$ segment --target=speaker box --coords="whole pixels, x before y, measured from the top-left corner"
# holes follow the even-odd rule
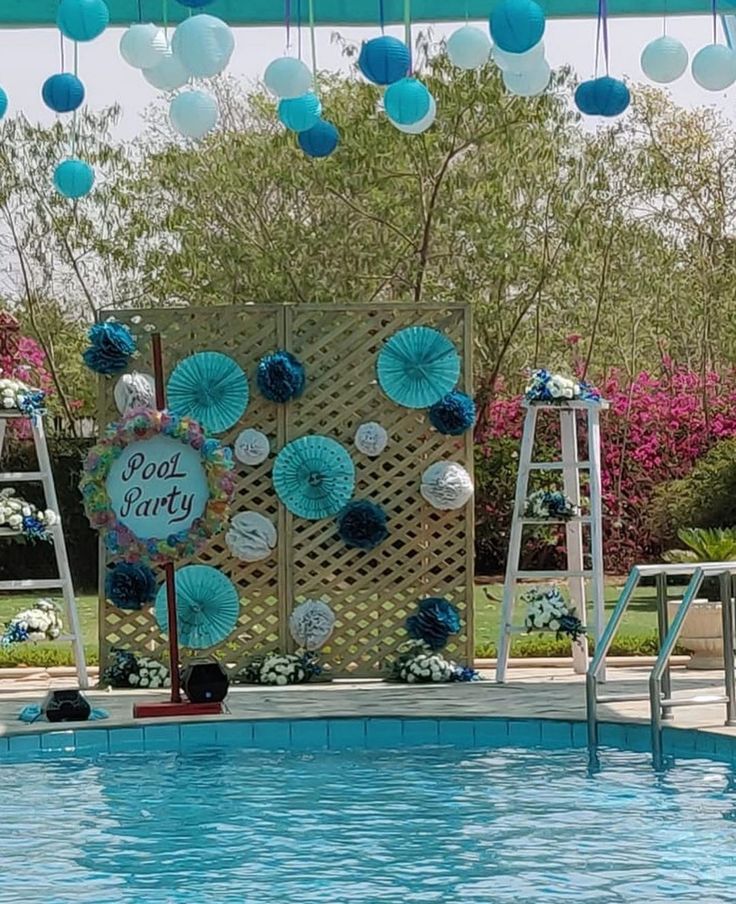
[[[220,702],[224,700],[228,692],[229,682],[227,674],[220,664],[216,662],[202,662],[189,664],[181,673],[181,687],[187,698],[193,703]]]
[[[48,693],[42,706],[42,711],[48,722],[85,721],[89,719],[91,712],[91,706],[79,690],[71,689],[69,690],[53,690]]]

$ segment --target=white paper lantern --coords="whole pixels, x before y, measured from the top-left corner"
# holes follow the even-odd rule
[[[420,491],[422,496],[434,507],[441,510],[452,510],[461,508],[471,499],[474,489],[472,480],[469,474],[463,466],[455,462],[447,461],[441,461],[430,465],[423,474]]]
[[[367,422],[362,424],[357,428],[354,439],[354,443],[358,451],[371,457],[377,457],[383,452],[387,445],[388,441],[388,433],[378,422]]]
[[[457,29],[447,40],[447,53],[452,63],[457,67],[466,70],[478,68],[486,64],[490,58],[491,46],[491,40],[486,31],[474,26],[467,25]]]
[[[240,433],[235,442],[234,447],[234,454],[236,458],[243,463],[249,465],[256,465],[260,464],[267,459],[270,453],[270,442],[267,436],[260,431],[251,428],[247,428]]]
[[[247,562],[255,562],[268,558],[277,544],[277,531],[272,522],[266,517],[256,512],[242,512],[235,515],[231,520],[229,528],[225,535],[225,541],[232,555]]]
[[[312,652],[322,647],[329,639],[334,629],[336,619],[333,611],[329,605],[322,600],[312,599],[299,604],[292,612],[289,621],[290,631],[294,640],[299,647]]]
[[[217,123],[219,115],[219,110],[217,102],[214,97],[204,92],[196,90],[189,90],[178,95],[172,99],[169,109],[169,118],[174,129],[186,138],[198,139],[203,137],[214,128]]]
[[[512,94],[525,97],[532,97],[543,93],[548,86],[551,76],[551,69],[543,59],[535,68],[519,73],[508,70],[503,71],[502,76],[505,87]]]
[[[400,124],[388,117],[392,125],[398,130],[406,134],[414,135],[423,133],[431,127],[435,121],[437,113],[437,106],[434,97],[430,96],[430,108],[426,116],[417,122],[408,125],[404,124]]]
[[[651,80],[660,84],[665,84],[673,82],[683,74],[687,68],[688,62],[688,53],[686,47],[678,40],[667,35],[657,38],[646,45],[641,55],[641,67],[644,74]]]
[[[545,49],[544,42],[540,41],[539,43],[529,50],[523,53],[518,54],[505,51],[494,45],[492,52],[492,58],[501,71],[509,71],[519,73],[528,71],[536,68],[545,57]]]
[[[155,382],[152,375],[144,373],[132,372],[121,376],[116,383],[114,390],[114,400],[118,410],[122,415],[133,408],[155,408]]]
[[[695,81],[703,88],[710,91],[723,91],[736,81],[736,53],[726,46],[719,44],[711,44],[702,48],[694,57],[692,63],[692,74]]]
[[[221,73],[228,65],[234,49],[234,38],[232,30],[222,19],[206,14],[199,14],[183,20],[176,28],[172,41],[172,49],[190,75],[197,78],[209,78]]]
[[[154,87],[163,91],[173,91],[186,85],[189,79],[189,74],[180,60],[169,48],[165,55],[154,67],[143,69],[142,74],[146,81]]]
[[[130,26],[123,34],[119,44],[120,54],[128,65],[138,69],[146,69],[154,67],[165,57],[168,48],[164,31],[152,23],[143,24],[139,23]]]
[[[273,95],[282,99],[299,97],[309,92],[312,86],[312,74],[307,66],[302,61],[292,57],[283,57],[273,60],[268,66],[264,75],[264,81],[267,88]]]

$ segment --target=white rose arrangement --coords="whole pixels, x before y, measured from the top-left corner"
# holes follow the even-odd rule
[[[237,679],[246,683],[280,686],[302,683],[323,672],[314,653],[309,652],[290,654],[283,654],[276,652],[272,652],[255,658],[238,674]]]
[[[466,682],[479,680],[480,674],[470,667],[463,667],[449,660],[439,651],[433,650],[421,641],[415,641],[408,644],[404,651],[395,662],[393,666],[393,679],[405,683],[439,683]]]
[[[170,676],[167,666],[149,657],[137,657],[131,652],[113,648],[110,662],[101,676],[102,683],[116,688],[132,688],[155,689],[166,688],[170,686]]]
[[[129,686],[152,689],[158,689],[170,686],[169,673],[168,668],[159,662],[147,657],[137,658],[137,663],[138,671],[131,673],[128,679]]]
[[[526,604],[525,626],[528,632],[539,631],[551,631],[560,636],[564,634],[576,639],[585,633],[585,629],[572,608],[567,603],[556,586],[550,587],[536,587],[524,592],[521,596],[521,600]]]
[[[0,527],[5,527],[28,539],[39,539],[49,541],[53,538],[48,529],[58,523],[58,515],[53,511],[49,509],[42,511],[33,504],[16,495],[16,491],[9,487],[0,491]]]
[[[62,633],[63,625],[60,613],[55,603],[49,599],[39,599],[33,606],[16,614],[7,624],[4,632],[0,640],[0,644],[7,645],[15,643],[48,641],[56,639]]]
[[[44,409],[45,393],[40,390],[33,389],[23,382],[14,378],[0,376],[0,408],[7,411],[19,410],[30,416],[43,413]]]
[[[559,402],[576,400],[594,402],[601,402],[600,393],[593,387],[584,381],[578,381],[562,375],[552,373],[545,369],[539,369],[532,372],[530,381],[525,392],[525,399],[530,402]]]

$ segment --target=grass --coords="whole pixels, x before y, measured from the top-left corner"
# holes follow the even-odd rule
[[[656,616],[654,587],[643,587],[638,590],[630,604],[622,624],[622,628],[612,650],[613,654],[650,654],[656,650]],[[488,657],[495,655],[500,619],[502,584],[494,583],[475,587],[475,630],[476,652],[479,656]],[[70,644],[25,644],[0,650],[0,667],[19,665],[36,665],[43,666],[72,664]],[[512,654],[519,656],[569,656],[569,641],[556,641],[553,635],[546,634],[514,637]],[[97,634],[98,604],[96,595],[79,595],[78,600],[79,612],[88,664],[95,664],[98,660]],[[0,625],[4,625],[19,611],[31,605],[37,597],[31,595],[0,595]],[[621,584],[609,584],[606,589],[606,618],[610,615],[621,589]],[[516,617],[521,618],[520,606]]]

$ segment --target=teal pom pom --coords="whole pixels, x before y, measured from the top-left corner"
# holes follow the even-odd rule
[[[383,542],[389,535],[387,524],[387,517],[383,509],[378,505],[368,500],[357,500],[349,503],[340,513],[337,518],[338,532],[340,537],[348,547],[369,550],[373,549]]]
[[[113,321],[94,324],[87,333],[90,345],[83,354],[84,363],[93,371],[100,374],[107,375],[118,373],[126,368],[130,359],[136,350],[136,341],[128,328],[124,325]]]
[[[257,385],[262,395],[271,402],[284,403],[298,397],[303,393],[306,383],[306,376],[304,367],[296,357],[287,351],[281,350],[263,357],[258,365],[256,379]]]
[[[457,436],[464,433],[474,425],[476,414],[476,408],[473,399],[465,393],[458,391],[452,391],[429,408],[429,421],[442,434]]]
[[[129,610],[140,610],[144,604],[151,603],[155,596],[157,588],[156,581],[153,571],[146,565],[141,563],[120,562],[108,571],[105,582],[105,588],[106,598],[118,608]]]

